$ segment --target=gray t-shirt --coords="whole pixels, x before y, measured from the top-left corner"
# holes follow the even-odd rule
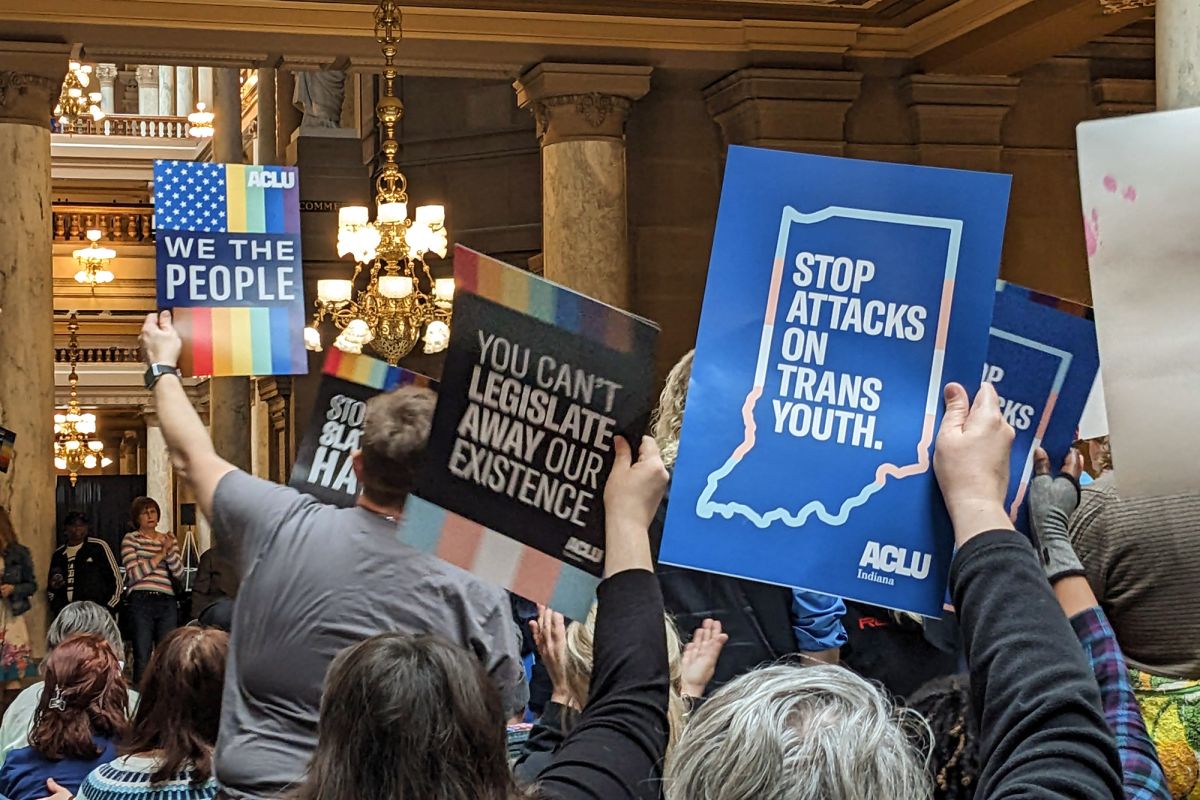
[[[361,508],[339,509],[293,490],[234,470],[220,481],[214,496],[214,531],[244,576],[235,607],[220,730],[214,762],[216,776],[226,795],[237,799],[274,797],[302,778],[316,744],[319,704],[327,669],[340,650],[381,632],[438,634],[475,652],[503,695],[506,709],[513,714],[524,707],[527,697],[517,632],[506,593],[445,562],[400,542],[396,522]]]

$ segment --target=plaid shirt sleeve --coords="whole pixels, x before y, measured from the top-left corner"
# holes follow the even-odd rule
[[[1105,718],[1116,739],[1121,759],[1126,800],[1171,800],[1171,795],[1153,743],[1149,736],[1129,678],[1128,668],[1110,624],[1101,609],[1096,606],[1071,618],[1071,623],[1090,662],[1100,691]]]

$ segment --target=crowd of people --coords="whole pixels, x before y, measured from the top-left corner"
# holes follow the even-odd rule
[[[173,463],[212,525],[217,544],[206,572],[214,597],[198,621],[180,628],[176,599],[182,568],[173,535],[160,532],[158,504],[140,497],[118,561],[79,515],[66,519],[66,545],[54,554],[47,595],[55,614],[39,681],[14,698],[0,727],[0,795],[11,800],[174,800],[288,798],[303,800],[789,800],[1101,798],[1184,800],[1200,797],[1200,612],[1187,600],[1200,578],[1188,541],[1200,520],[1200,497],[1173,497],[1151,502],[1121,499],[1109,472],[1081,490],[1084,460],[1074,451],[1058,469],[1039,451],[1029,493],[1029,531],[1017,531],[1004,506],[1013,433],[989,384],[972,397],[958,384],[948,384],[933,464],[957,547],[949,582],[954,612],[934,621],[830,597],[655,564],[691,367],[690,353],[669,375],[650,437],[614,441],[615,462],[604,490],[606,557],[595,604],[586,618],[572,621],[545,607],[523,615],[506,592],[401,542],[396,525],[420,467],[437,400],[431,390],[404,387],[370,400],[354,467],[361,489],[356,507],[341,509],[244,473],[220,458],[178,379],[168,371],[153,386],[156,409]],[[19,622],[36,587],[28,554],[0,508],[1,679],[16,681],[31,675],[28,635]],[[181,346],[168,314],[149,316],[141,340],[148,363],[175,365]],[[125,644],[111,612],[123,601],[132,643],[132,680],[125,679]],[[511,738],[534,724],[514,754]]]

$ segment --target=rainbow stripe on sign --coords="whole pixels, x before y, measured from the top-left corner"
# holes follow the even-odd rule
[[[302,374],[307,371],[306,350],[295,346],[296,332],[302,330],[305,324],[303,308],[292,305],[264,307],[182,307],[172,310],[174,324],[185,344],[181,356],[180,367],[184,374],[197,376]]]
[[[390,366],[386,362],[366,355],[347,353],[335,348],[329,351],[323,366],[323,374],[386,392],[401,386],[409,385],[427,388],[434,386],[435,382],[429,377],[395,366]]]
[[[566,329],[602,343],[614,350],[629,353],[634,349],[636,319],[601,303],[517,268],[459,245],[455,250],[454,271],[456,291],[466,291],[526,314],[550,325]]]
[[[529,600],[546,605],[573,619],[583,619],[591,607],[600,579],[537,550],[411,494],[407,499],[400,528],[401,539],[418,550],[430,553],[491,583],[504,587]]]

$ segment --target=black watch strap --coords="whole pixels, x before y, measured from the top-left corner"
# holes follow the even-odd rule
[[[144,377],[146,389],[151,390],[160,378],[165,375],[172,374],[179,378],[181,374],[180,371],[176,366],[165,364],[152,364],[147,369]]]

